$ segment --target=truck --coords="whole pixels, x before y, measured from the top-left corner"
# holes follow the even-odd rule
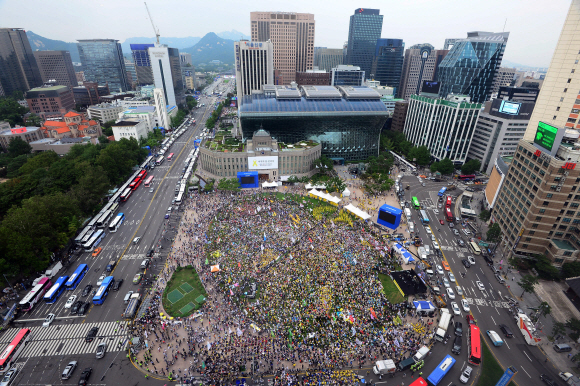
[[[429,352],[430,351],[428,347],[426,346],[422,346],[413,357],[413,358],[415,361],[416,362],[420,362],[420,361],[425,359]]]
[[[107,272],[111,272],[115,266],[116,264],[116,260],[112,260],[107,264],[106,271]]]
[[[441,318],[439,323],[438,328],[435,334],[435,340],[442,342],[444,341],[451,318],[451,314],[450,314],[448,309],[444,308],[440,310],[441,314]]]
[[[409,228],[409,232],[412,233],[416,232],[415,231],[414,223],[413,222],[409,222],[408,224]]]
[[[373,371],[375,375],[384,375],[394,373],[396,372],[396,367],[394,361],[390,359],[385,360],[377,361],[374,367],[373,366]]]
[[[55,277],[62,268],[63,266],[61,262],[57,262],[51,267],[45,271],[45,276],[51,278]]]
[[[399,362],[397,366],[399,370],[399,371],[403,371],[415,364],[425,360],[425,359],[429,352],[429,348],[425,346],[422,346],[417,352],[415,355]],[[378,375],[377,371],[374,373]],[[373,370],[374,372],[374,367]]]
[[[580,379],[572,374],[573,373],[565,372],[559,372],[559,377],[566,382],[566,384],[574,386],[580,386]]]
[[[138,293],[133,293],[130,298],[129,302],[122,316],[129,319],[133,317],[136,313],[138,309],[141,300],[140,298],[140,294]]]
[[[404,211],[406,217],[408,222],[412,221],[411,220],[411,212],[410,208],[405,208]]]
[[[419,257],[423,260],[427,260],[427,253],[424,247],[418,247],[418,253]]]

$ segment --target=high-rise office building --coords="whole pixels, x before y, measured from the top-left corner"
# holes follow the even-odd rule
[[[449,38],[444,40],[444,45],[443,49],[446,50],[448,50],[458,41],[463,39],[457,38]]]
[[[439,95],[444,98],[451,94],[469,95],[472,102],[482,103],[490,99],[494,78],[501,63],[509,35],[509,32],[496,33],[477,31],[468,33],[468,37],[455,43],[439,66],[438,70],[437,79],[441,84]]]
[[[135,64],[136,75],[137,79],[137,84],[141,86],[146,85],[153,85],[153,75],[151,67],[151,62],[148,50],[150,47],[154,47],[154,44],[130,44],[133,60]]]
[[[337,66],[343,64],[344,56],[342,48],[338,49],[332,49],[319,47],[315,52],[314,57],[314,66],[318,67],[319,70],[330,71]]]
[[[254,92],[263,90],[263,86],[267,84],[274,85],[273,52],[273,45],[270,41],[264,42],[256,42],[240,41],[234,43],[236,74],[236,84],[238,100],[241,101],[242,95],[249,95]]]
[[[365,78],[365,72],[357,66],[347,65],[340,65],[332,69],[331,74],[331,86],[363,86]]]
[[[128,81],[131,86],[131,89],[135,89],[137,82],[136,67],[134,63],[130,60],[125,58],[125,65],[127,72]]]
[[[510,86],[515,76],[515,72],[516,72],[515,68],[510,68],[500,67],[497,71],[493,82],[492,89],[492,93],[498,93],[500,87],[506,86]]]
[[[184,87],[182,79],[179,50],[174,48],[170,48],[166,45],[162,44],[155,44],[155,46],[149,48],[149,52],[155,87],[163,90],[167,105],[178,106],[185,102],[185,98]]]
[[[39,67],[43,83],[51,81],[52,84],[57,85],[61,85],[75,87],[78,85],[75,70],[73,66],[71,56],[69,51],[36,51],[33,53]]]
[[[180,62],[182,66],[186,66],[187,65],[192,66],[192,58],[191,54],[187,53],[180,53]]]
[[[360,67],[368,78],[372,78],[372,74],[371,70],[376,47],[377,41],[381,36],[383,17],[378,9],[368,9],[358,8],[350,18],[347,52],[347,59],[346,64]]]
[[[313,14],[305,13],[277,12],[251,12],[251,42],[265,42],[269,40],[273,43],[273,58],[274,68],[279,71],[281,84],[289,84],[295,80],[295,73],[313,69],[314,40],[315,32],[315,22]]]
[[[421,86],[423,81],[435,81],[438,66],[448,53],[448,50],[435,50],[433,46],[427,43],[415,45],[405,50],[403,65],[399,87],[397,91],[397,97],[408,100],[410,96],[417,93],[417,89]],[[428,54],[426,59],[423,65],[423,59],[421,53],[422,48],[427,48]]]
[[[84,75],[87,81],[97,83],[101,85],[107,84],[112,92],[126,91],[130,88],[127,76],[121,45],[118,40],[110,39],[87,39],[85,40],[78,40],[77,44],[81,61],[84,69]]]
[[[511,86],[503,86],[499,88],[497,99],[503,100],[504,99],[519,102],[536,102],[540,90],[536,88],[515,87]]]
[[[18,28],[0,28],[0,83],[5,95],[11,96],[14,91],[18,91],[25,92],[35,87],[42,85],[42,77],[25,31]]]
[[[383,38],[377,40],[371,73],[374,74],[374,80],[378,80],[382,86],[394,87],[395,94],[399,87],[403,65],[404,43],[402,39],[381,39]]]

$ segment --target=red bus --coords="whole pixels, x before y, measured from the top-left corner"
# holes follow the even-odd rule
[[[170,153],[167,158],[168,161],[171,161],[173,157],[174,153]]]
[[[450,208],[448,207],[446,207],[445,210],[445,215],[446,219],[448,222],[452,222],[454,221],[454,217],[452,213]]]
[[[125,189],[125,191],[121,194],[120,198],[122,202],[125,202],[129,198],[132,193],[132,189],[129,187]]]
[[[408,386],[428,386],[428,384],[423,378],[419,377]]]
[[[144,184],[145,187],[149,187],[154,178],[155,177],[151,175],[151,176],[148,177]]]
[[[468,347],[469,353],[468,362],[473,365],[479,365],[481,362],[481,350],[480,335],[480,331],[478,327],[474,324],[470,324],[469,327],[470,327],[468,341]]]
[[[461,180],[472,180],[476,178],[476,176],[474,175],[459,175],[458,179]]]
[[[445,207],[447,208],[451,208],[452,202],[452,198],[451,196],[447,196],[446,201]]]
[[[141,179],[141,180],[145,180],[143,179],[147,176],[147,172],[146,170],[142,170],[138,175],[137,177]]]
[[[21,352],[26,346],[28,342],[31,335],[31,329],[25,328],[19,331],[15,337],[11,342],[0,355],[0,373],[3,373],[10,369],[19,356]]]
[[[138,177],[135,178],[135,179],[129,186],[133,191],[137,189],[137,186],[138,188],[141,182],[141,179]]]

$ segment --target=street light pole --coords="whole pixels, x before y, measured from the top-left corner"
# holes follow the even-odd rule
[[[10,287],[15,294],[16,292],[16,291],[12,286],[6,277],[4,273],[3,275],[4,277]]]

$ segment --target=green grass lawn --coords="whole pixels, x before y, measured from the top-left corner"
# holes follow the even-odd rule
[[[207,294],[196,271],[193,267],[188,266],[174,273],[168,283],[168,284],[163,293],[163,305],[165,310],[169,316],[178,317],[184,317],[189,315],[194,311],[200,308],[202,304],[198,303],[195,299],[201,295],[207,298]],[[180,291],[184,296],[173,304],[167,299],[167,295],[184,284],[185,282],[194,289],[187,293],[185,291],[191,289],[186,285]],[[190,307],[185,307],[188,303],[192,303],[196,306],[185,313],[180,312],[181,309],[187,310]]]
[[[400,292],[393,281],[389,276],[385,274],[379,273],[379,278],[382,284],[385,295],[389,301],[393,304],[404,302],[406,299]]]
[[[482,341],[481,347],[482,345],[483,362],[481,366],[481,374],[478,381],[477,386],[495,386],[505,371],[499,364],[486,344],[483,340],[485,338],[482,333],[481,337]],[[514,382],[510,382],[507,386],[515,386]],[[517,374],[514,376],[517,377]]]

